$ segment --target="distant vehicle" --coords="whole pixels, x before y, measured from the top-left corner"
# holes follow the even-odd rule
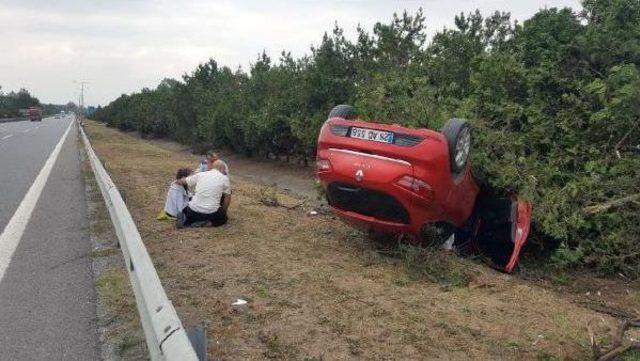
[[[41,109],[37,107],[30,107],[28,110],[28,116],[31,122],[32,121],[42,121],[42,117],[43,113]]]
[[[316,175],[326,191],[328,202],[334,212],[353,225],[378,233],[395,234],[412,234],[431,244],[444,245],[464,253],[479,253],[485,256],[495,268],[512,273],[528,235],[532,204],[518,197],[496,198],[484,187],[482,178],[473,172],[469,158],[471,146],[471,129],[466,120],[450,119],[441,132],[427,129],[410,129],[396,124],[388,125],[359,120],[353,107],[339,104],[330,113],[319,134],[317,153]]]

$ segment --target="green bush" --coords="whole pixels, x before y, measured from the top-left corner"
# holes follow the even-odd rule
[[[19,109],[26,109],[30,107],[40,105],[39,100],[31,95],[26,89],[20,89],[17,93],[13,91],[5,94],[0,85],[0,118],[6,118],[15,117],[19,115]]]
[[[377,23],[371,33],[359,27],[357,41],[346,40],[339,26],[325,36],[309,55],[296,60],[284,51],[276,63],[263,52],[247,72],[221,67],[211,59],[180,80],[165,80],[155,89],[122,96],[96,112],[95,118],[122,129],[134,129],[146,135],[170,137],[199,149],[224,146],[251,156],[281,156],[307,163],[314,158],[317,132],[334,104],[353,103],[363,119],[439,129],[449,117],[471,118],[475,133],[473,161],[485,170],[493,187],[502,192],[516,191],[534,203],[532,242],[561,244],[550,261],[558,267],[588,266],[604,272],[620,272],[640,276],[640,222],[639,201],[634,199],[587,213],[585,208],[640,193],[640,155],[629,150],[640,142],[640,3],[636,0],[584,0],[579,13],[568,9],[543,9],[520,25],[510,20],[509,14],[497,12],[485,18],[478,12],[456,16],[454,28],[439,31],[428,44],[423,13],[395,15],[389,24]]]

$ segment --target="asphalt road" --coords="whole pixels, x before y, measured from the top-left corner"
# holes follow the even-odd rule
[[[0,124],[0,318],[0,360],[99,360],[99,345],[96,321],[96,298],[91,269],[91,249],[88,232],[87,208],[83,179],[80,168],[77,132],[71,117],[61,119],[46,118],[41,122],[24,121]]]

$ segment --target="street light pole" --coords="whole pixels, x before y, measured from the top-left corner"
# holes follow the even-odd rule
[[[87,83],[88,84],[90,83],[85,81],[80,81],[81,92],[80,93],[79,105],[81,112],[84,107],[84,87]]]
[[[78,109],[79,107],[78,113],[79,118],[80,116],[80,120],[82,123],[82,118],[84,114],[84,88],[86,84],[90,83],[86,81],[75,81],[74,79],[74,83],[76,83],[80,84],[80,93],[78,101]]]

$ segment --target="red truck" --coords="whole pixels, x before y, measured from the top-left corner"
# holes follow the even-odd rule
[[[28,110],[28,116],[31,122],[32,121],[42,121],[42,117],[43,113],[41,109],[37,107],[30,107]]]

